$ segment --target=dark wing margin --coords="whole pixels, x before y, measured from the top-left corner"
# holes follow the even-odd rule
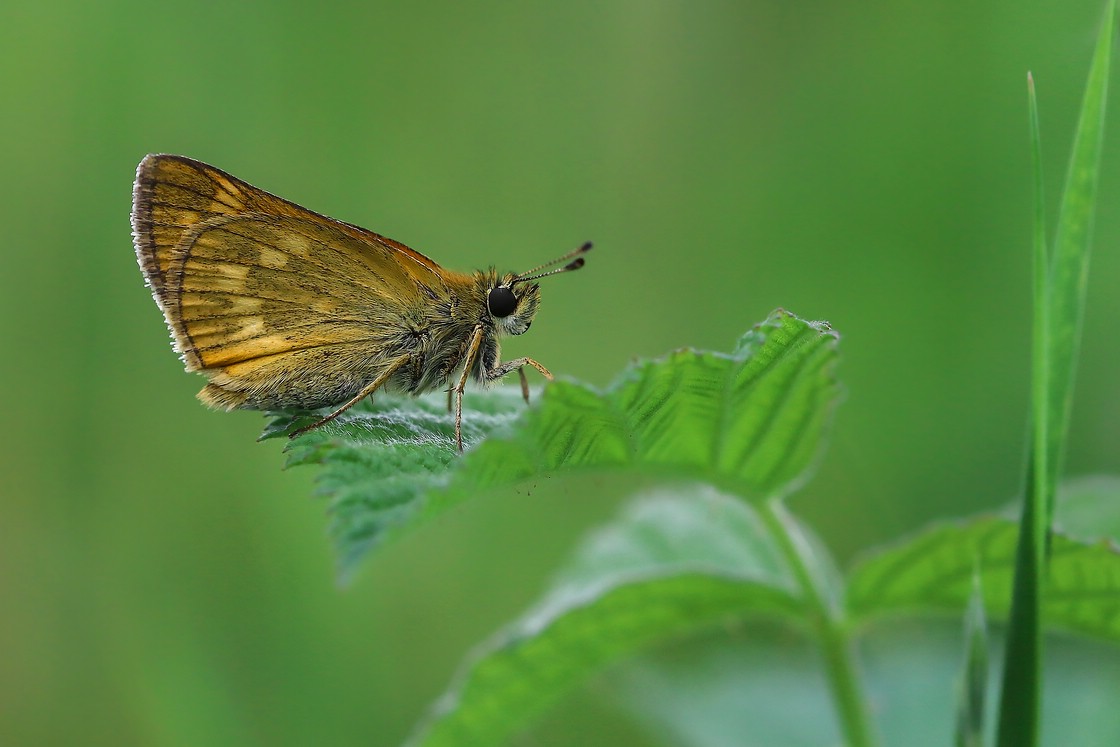
[[[176,247],[185,233],[204,221],[221,216],[231,217],[253,210],[250,196],[256,189],[216,168],[183,157],[155,154],[146,156],[139,164],[133,190],[132,229],[137,259],[155,299],[162,309],[169,303],[167,273],[174,259]]]

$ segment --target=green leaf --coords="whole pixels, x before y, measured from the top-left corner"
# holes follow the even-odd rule
[[[1066,480],[1059,489],[1055,522],[1056,528],[1068,535],[1086,541],[1110,539],[1120,542],[1120,476],[1102,475],[1092,475]]]
[[[817,747],[846,744],[838,727],[835,708],[820,670],[820,657],[809,637],[792,636],[785,630],[774,630],[765,625],[753,625],[746,629],[717,630],[663,647],[607,671],[596,691],[605,692],[655,737],[650,743],[681,747]],[[908,747],[912,741],[899,741]]]
[[[743,337],[732,354],[687,350],[633,365],[603,391],[572,381],[552,381],[530,409],[509,388],[467,393],[464,412],[464,440],[472,446],[462,457],[455,451],[452,420],[446,411],[446,395],[406,399],[378,394],[322,428],[299,437],[290,447],[289,464],[320,464],[318,491],[330,498],[331,530],[344,576],[373,547],[479,493],[541,475],[595,469],[641,470],[674,477],[697,478],[752,500],[789,491],[802,480],[820,449],[840,389],[833,377],[838,337],[824,322],[807,322],[779,309]],[[275,413],[263,437],[277,437],[305,419],[305,414]]]
[[[630,502],[616,520],[591,532],[557,575],[554,588],[593,586],[617,579],[681,569],[705,569],[733,575],[750,575],[766,585],[796,595],[797,585],[789,567],[756,511],[704,484],[654,491]]]
[[[300,437],[287,446],[287,466],[320,465],[316,493],[328,497],[331,518],[328,530],[336,550],[341,578],[346,579],[370,550],[435,511],[426,496],[447,487],[452,472],[462,460],[455,449],[453,419],[448,415],[445,395],[414,398],[380,394],[355,406],[330,424]],[[525,405],[518,389],[496,388],[474,393],[464,404],[464,438],[475,439],[509,426],[524,413]],[[284,413],[270,413],[272,419],[261,438],[281,437],[295,424],[303,422],[301,416]]]
[[[1017,523],[1008,517],[992,515],[936,525],[895,546],[879,551],[858,564],[849,575],[848,603],[853,620],[862,621],[888,614],[911,613],[938,613],[959,614],[965,609],[971,592],[974,567],[980,573],[986,612],[994,620],[1007,620],[1015,558]],[[1064,485],[1058,504],[1058,522],[1070,525],[1069,534],[1057,532],[1052,537],[1051,560],[1041,594],[1042,622],[1048,625],[1120,644],[1120,549],[1114,539],[1097,539],[1086,533],[1090,528],[1079,525],[1088,517],[1096,517],[1104,528],[1120,524],[1120,480],[1096,478]],[[1067,513],[1075,519],[1064,520]]]
[[[542,603],[477,651],[410,744],[419,747],[462,745],[497,745],[594,672],[655,643],[748,616],[774,616],[793,621],[805,614],[790,571],[754,510],[742,502],[700,486],[690,495],[657,494],[631,504],[620,518],[591,536]]]

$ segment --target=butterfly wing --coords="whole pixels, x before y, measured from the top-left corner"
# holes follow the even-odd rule
[[[446,279],[452,275],[421,254],[377,234],[320,215],[258,189],[209,165],[181,157],[154,155],[141,162],[134,191],[133,226],[138,260],[188,370],[205,372],[212,382],[199,395],[210,404],[225,407],[323,406],[347,398],[403,354],[402,339],[409,329],[423,324],[423,311],[448,294]]]
[[[196,227],[205,220],[221,216],[239,216],[252,213],[277,216],[299,217],[331,226],[363,243],[378,244],[395,252],[411,274],[421,279],[429,279],[442,273],[442,268],[432,260],[400,243],[353,225],[326,217],[257,188],[215,167],[181,156],[154,154],[145,157],[138,167],[134,187],[132,220],[134,240],[139,263],[158,303],[162,303],[167,295],[165,277],[184,232]]]

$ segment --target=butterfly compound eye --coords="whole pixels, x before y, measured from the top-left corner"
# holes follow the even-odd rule
[[[504,318],[509,316],[516,310],[517,304],[517,300],[511,289],[508,287],[499,286],[490,290],[487,303],[491,315],[497,318]]]

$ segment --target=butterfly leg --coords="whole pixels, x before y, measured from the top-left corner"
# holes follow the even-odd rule
[[[311,424],[298,429],[289,434],[289,438],[293,439],[309,431],[317,428],[335,419],[341,414],[383,386],[395,372],[407,364],[411,360],[411,355],[406,354],[394,361],[373,381],[365,386],[359,393],[326,416]]]
[[[519,367],[517,370],[519,377],[523,397],[527,405],[529,402],[529,396],[530,396],[528,380],[524,371],[524,367]]]
[[[477,357],[483,334],[482,326],[477,326],[474,331],[464,358],[463,369],[458,382],[452,391],[456,394],[455,419],[455,432],[456,442],[459,452],[464,450],[461,431],[462,415],[462,401],[467,379]]]
[[[518,372],[524,399],[529,403],[529,391],[528,382],[523,369],[525,365],[532,366],[548,380],[553,380],[553,375],[540,363],[530,358],[520,358],[496,366],[485,376],[489,381],[501,378],[515,370]]]

